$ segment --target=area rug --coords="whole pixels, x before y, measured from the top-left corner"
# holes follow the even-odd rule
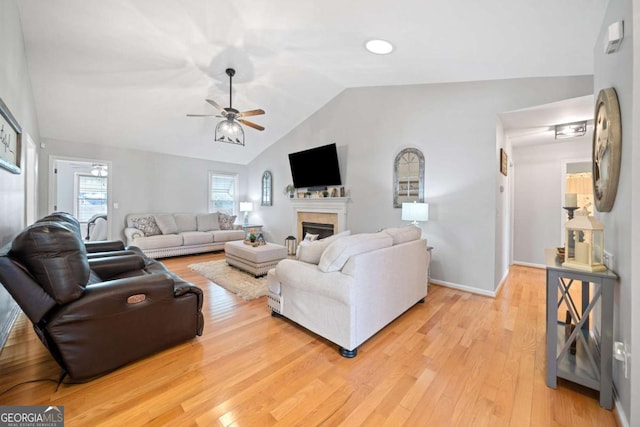
[[[228,265],[225,260],[218,260],[201,263],[191,264],[188,267],[192,270],[204,276],[216,284],[237,295],[245,300],[251,300],[268,294],[267,281],[266,276],[255,278],[252,274],[244,272],[234,267]]]

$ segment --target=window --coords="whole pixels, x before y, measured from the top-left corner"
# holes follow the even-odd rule
[[[107,177],[99,177],[87,174],[76,174],[76,181],[74,198],[75,216],[81,222],[87,222],[95,215],[99,214],[103,215],[107,214]]]
[[[218,211],[232,216],[236,211],[237,201],[237,175],[224,174],[211,172],[209,175],[209,212],[214,212]]]

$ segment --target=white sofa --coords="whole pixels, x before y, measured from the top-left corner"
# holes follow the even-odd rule
[[[346,357],[356,357],[358,346],[417,303],[424,301],[428,290],[427,269],[431,259],[426,247],[426,240],[421,238],[421,230],[413,226],[388,229],[377,233],[350,235],[338,235],[315,242],[302,242],[297,254],[298,259],[286,259],[279,262],[275,269],[269,270],[267,283],[269,288],[268,303],[274,317],[283,316],[340,346],[340,354]]]
[[[217,212],[205,214],[185,213],[150,213],[130,214],[126,215],[126,227],[124,231],[128,246],[138,246],[149,258],[157,258],[192,254],[220,250],[224,250],[224,245],[227,241],[244,240],[245,232],[233,226],[234,216],[228,216]],[[221,229],[226,227],[231,229]]]

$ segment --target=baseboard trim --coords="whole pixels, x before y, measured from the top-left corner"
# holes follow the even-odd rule
[[[614,386],[614,413],[618,421],[619,426],[624,427],[630,427],[630,425],[622,406],[622,404],[619,398],[617,391]]]
[[[431,279],[430,282],[434,284],[442,286],[475,294],[495,298],[498,292],[471,287],[449,282],[438,280]]]
[[[7,340],[13,326],[18,316],[21,311],[17,303],[11,301],[10,307],[8,312],[0,326],[0,352],[1,352]]]
[[[535,268],[544,269],[546,268],[546,265],[518,261],[514,261],[513,260],[512,265],[517,265],[522,266]]]

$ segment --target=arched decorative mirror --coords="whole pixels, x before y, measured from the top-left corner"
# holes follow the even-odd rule
[[[262,189],[261,206],[272,206],[272,175],[270,171],[265,171],[262,176]]]
[[[396,157],[394,163],[394,189],[393,202],[394,208],[401,208],[403,202],[424,202],[424,183],[425,163],[423,154],[420,150],[413,148],[405,148]]]

